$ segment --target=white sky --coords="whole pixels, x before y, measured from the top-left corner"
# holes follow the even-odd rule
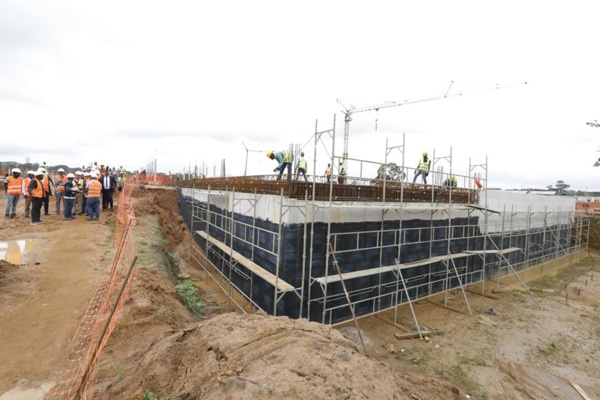
[[[0,0],[0,160],[24,162],[27,156],[33,161],[75,166],[92,161],[138,169],[156,155],[159,171],[178,171],[203,162],[219,171],[221,159],[227,159],[227,175],[243,175],[246,153],[242,141],[252,150],[281,150],[291,143],[308,144],[305,149],[312,174],[313,146],[311,140],[317,119],[321,130],[330,129],[336,112],[336,155],[342,155],[343,117],[336,99],[359,108],[389,102],[443,95],[454,80],[450,94],[498,84],[502,86],[525,82],[529,84],[381,110],[354,114],[350,128],[349,157],[384,161],[386,136],[391,147],[402,144],[402,133],[406,133],[405,164],[414,168],[423,150],[441,157],[453,153],[453,171],[468,176],[469,158],[474,165],[488,162],[489,186],[505,188],[545,187],[562,179],[574,189],[600,190],[599,169],[591,166],[599,156],[600,130],[584,124],[600,118],[600,57],[598,53],[600,3],[596,1],[501,1],[265,1],[56,1]],[[262,153],[249,152],[248,174],[270,174],[275,164]],[[328,161],[320,143],[316,173],[322,174]],[[359,175],[359,166],[350,162],[349,175]],[[401,152],[390,152],[391,161],[401,163]]]

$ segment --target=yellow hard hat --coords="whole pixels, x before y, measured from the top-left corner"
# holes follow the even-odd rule
[[[266,155],[269,159],[272,155],[274,153],[272,151],[268,151]]]
[[[423,154],[423,156],[427,156],[428,155],[427,151],[424,151]]]
[[[451,180],[455,180],[455,176],[453,175],[451,175],[450,178]]]

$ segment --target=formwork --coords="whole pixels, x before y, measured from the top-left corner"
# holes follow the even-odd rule
[[[473,187],[448,187],[438,184],[414,184],[404,180],[370,179],[363,176],[344,177],[343,184],[314,175],[306,183],[273,176],[218,178],[181,182],[178,190],[181,212],[192,234],[190,254],[241,309],[251,306],[273,315],[282,315],[330,324],[342,323],[353,317],[342,285],[348,292],[352,309],[358,317],[370,315],[452,290],[460,290],[469,309],[466,287],[473,286],[485,290],[491,279],[513,275],[520,279],[517,272],[586,250],[589,220],[575,216],[575,200],[558,196],[530,196],[486,189],[487,176],[479,177],[482,190],[471,184],[473,168],[470,162],[469,175],[460,178]],[[433,170],[432,182],[442,182],[435,174],[448,175]],[[341,271],[337,274],[333,264],[334,257]],[[487,163],[478,166],[487,172]]]

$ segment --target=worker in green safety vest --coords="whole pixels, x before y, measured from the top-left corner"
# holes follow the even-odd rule
[[[426,179],[429,173],[431,161],[428,157],[428,154],[426,150],[424,153],[423,151],[423,157],[420,159],[419,164],[415,172],[413,183],[415,183],[418,176],[421,175],[423,184],[427,184],[427,179]]]
[[[301,151],[300,156],[296,169],[296,182],[298,179],[300,174],[302,174],[304,178],[305,182],[308,182],[306,175],[307,169],[307,162],[305,158],[304,157],[304,153],[302,152]]]

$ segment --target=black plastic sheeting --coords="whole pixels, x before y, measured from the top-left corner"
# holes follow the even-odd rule
[[[512,247],[525,248],[528,235],[531,252],[529,266],[545,261],[543,256],[557,253],[559,248],[550,229],[561,238],[560,247],[569,248],[570,227],[566,226],[557,234],[557,227],[549,227],[545,234],[543,228],[510,233],[510,237],[497,235],[485,238],[478,228],[478,217],[463,217],[450,220],[406,220],[388,221],[383,222],[383,230],[405,230],[401,236],[385,232],[382,239],[384,247],[343,253],[339,251],[361,247],[379,247],[378,233],[382,228],[382,222],[331,223],[331,233],[356,232],[373,232],[360,235],[360,244],[355,235],[340,236],[335,244],[337,260],[343,273],[386,266],[395,265],[401,240],[400,264],[448,254],[448,243],[446,237],[449,221],[453,231],[450,247],[450,253],[460,253],[470,250],[483,250],[486,239],[487,250]],[[240,224],[231,225],[231,213],[211,205],[211,223],[222,229],[211,227],[209,235],[225,244],[271,273],[276,274],[276,257],[263,249],[277,249],[276,239],[279,225],[258,218],[253,224],[266,231],[256,233]],[[308,225],[306,243],[306,268],[304,282],[303,315],[299,315],[300,299],[293,293],[285,293],[278,302],[277,315],[336,323],[351,318],[341,283],[329,283],[327,287],[327,308],[341,306],[323,316],[322,291],[318,284],[312,283],[310,315],[307,315],[308,303],[310,233],[312,228]],[[347,290],[354,293],[351,298],[358,316],[389,308],[398,303],[407,303],[403,287],[399,285],[393,272],[345,280]],[[296,288],[302,287],[302,265],[304,224],[286,224],[282,228],[279,277]],[[254,275],[252,285],[246,277],[229,268],[228,256],[214,247],[208,256],[212,263],[240,289],[266,312],[273,314],[275,290],[271,284]],[[443,292],[447,268],[443,262],[403,269],[402,273],[411,301]],[[480,256],[455,258],[454,263],[460,272],[463,285],[486,280],[507,272],[507,264],[493,253],[485,256],[486,268],[482,272],[484,259]],[[327,251],[327,223],[314,223],[312,276],[316,278],[337,273],[331,259],[329,263],[329,272],[325,271]],[[192,210],[196,212],[194,230],[206,231],[206,224],[198,224],[199,218],[206,219],[206,204],[183,196],[179,188],[178,193],[180,211],[187,226],[191,230]],[[525,255],[521,250],[504,254],[510,265],[524,267]],[[234,221],[252,225],[252,217],[235,214]],[[448,289],[459,287],[459,282],[451,269]],[[192,235],[202,249],[206,248],[205,239],[198,235]],[[252,258],[252,246],[254,242],[254,255]],[[245,269],[238,263],[237,268]]]

